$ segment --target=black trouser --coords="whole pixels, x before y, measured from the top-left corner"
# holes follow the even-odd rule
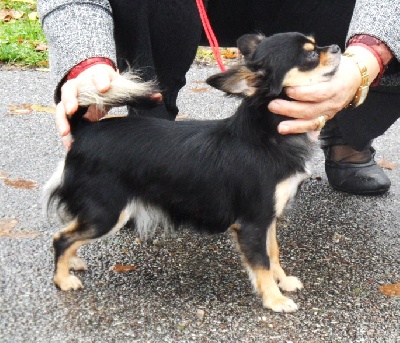
[[[194,59],[201,34],[202,27],[195,0],[110,0],[114,17],[115,37],[119,69],[123,71],[130,67],[139,68],[143,71],[142,77],[146,80],[157,79],[163,92],[164,104],[150,111],[143,111],[130,109],[130,114],[147,115],[174,120],[178,112],[176,101],[179,90],[185,85],[185,75]]]
[[[149,115],[174,119],[177,113],[176,100],[178,92],[185,82],[185,75],[193,60],[201,32],[200,20],[194,0],[139,0],[135,1],[113,0],[112,4],[115,21],[115,31],[119,68],[123,70],[128,65],[144,68],[144,78],[150,79],[156,76],[164,90],[165,106],[152,111]],[[314,35],[319,45],[337,44],[344,50],[345,40],[354,7],[355,0],[208,0],[207,8],[210,21],[221,46],[235,46],[237,38],[244,33],[261,32],[268,35],[278,32],[295,31]],[[345,141],[357,149],[361,149],[372,139],[382,134],[400,117],[400,87],[380,87],[375,89],[372,88],[365,104],[354,110],[344,110],[335,117]],[[399,70],[399,64],[395,60],[394,70]],[[202,35],[201,44],[209,44]]]

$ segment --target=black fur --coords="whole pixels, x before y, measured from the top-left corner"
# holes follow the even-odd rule
[[[308,38],[295,32],[266,38],[250,34],[239,41],[239,47],[245,54],[245,63],[222,73],[210,77],[207,81],[212,86],[243,97],[242,103],[232,117],[221,120],[172,122],[153,118],[133,117],[103,120],[97,123],[74,123],[73,137],[74,142],[66,157],[64,170],[61,181],[51,192],[50,201],[56,200],[69,215],[77,221],[78,228],[57,235],[54,244],[56,252],[56,272],[58,260],[74,242],[97,238],[106,234],[116,225],[122,212],[129,202],[138,199],[146,206],[155,206],[168,216],[172,225],[177,228],[187,225],[213,233],[224,232],[234,223],[238,243],[246,266],[253,270],[259,268],[270,269],[270,261],[266,245],[268,229],[278,214],[276,210],[276,191],[279,183],[298,173],[306,173],[306,161],[310,158],[311,144],[306,134],[282,136],[277,131],[277,125],[283,118],[268,111],[267,106],[272,99],[282,94],[282,81],[286,73],[295,66],[312,70],[316,65],[306,65],[303,47]],[[275,309],[265,300],[263,305]]]

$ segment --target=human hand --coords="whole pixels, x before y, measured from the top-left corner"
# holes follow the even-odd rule
[[[295,101],[288,101],[281,99],[277,99],[271,102],[267,108],[274,113],[291,117],[296,119],[281,122],[278,127],[279,133],[286,134],[303,133],[320,129],[320,121],[317,117],[324,116],[326,120],[332,119],[336,114],[350,103],[361,83],[361,75],[357,65],[353,59],[346,56],[342,56],[338,70],[331,80],[313,85],[305,86],[288,87],[286,90],[287,95]],[[366,66],[369,73],[369,78],[370,84],[379,73],[379,64],[374,55],[368,50],[359,46],[351,46],[345,51],[355,55],[358,60],[363,61]]]
[[[74,114],[78,108],[78,102],[77,97],[79,88],[85,85],[93,84],[99,92],[103,93],[109,90],[111,83],[115,78],[120,77],[119,73],[110,66],[106,64],[97,64],[90,67],[78,75],[78,77],[67,81],[61,88],[61,101],[57,104],[56,111],[56,126],[66,149],[69,149],[72,143],[72,139],[70,133],[70,126],[68,121],[68,117]],[[94,105],[90,105],[84,117],[91,121],[96,121],[103,117],[107,113],[107,109],[101,110]]]

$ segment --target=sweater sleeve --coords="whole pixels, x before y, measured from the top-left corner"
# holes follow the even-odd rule
[[[386,45],[391,51],[397,61],[393,61],[396,71],[390,75],[385,75],[381,81],[381,85],[388,86],[399,86],[400,82],[399,64],[400,58],[400,26],[398,23],[400,16],[400,1],[384,0],[377,1],[375,0],[357,0],[355,6],[346,41],[348,42],[350,39],[356,35],[365,34],[376,37]]]
[[[111,60],[116,66],[116,54],[115,43],[113,33],[114,28],[111,7],[108,1],[98,0],[87,0],[83,1],[69,0],[38,0],[38,10],[43,29],[49,44],[49,55],[51,75],[56,88],[55,99],[59,101],[59,90],[61,83],[69,71],[77,64],[86,59],[93,57],[105,57]]]

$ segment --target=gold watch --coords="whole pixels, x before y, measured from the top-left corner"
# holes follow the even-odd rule
[[[360,72],[362,81],[360,86],[357,91],[354,97],[351,101],[346,107],[346,108],[351,107],[351,108],[355,108],[363,104],[367,96],[369,89],[369,76],[368,71],[365,65],[354,57],[356,55],[349,53],[346,52],[342,55],[352,58],[356,64]]]

